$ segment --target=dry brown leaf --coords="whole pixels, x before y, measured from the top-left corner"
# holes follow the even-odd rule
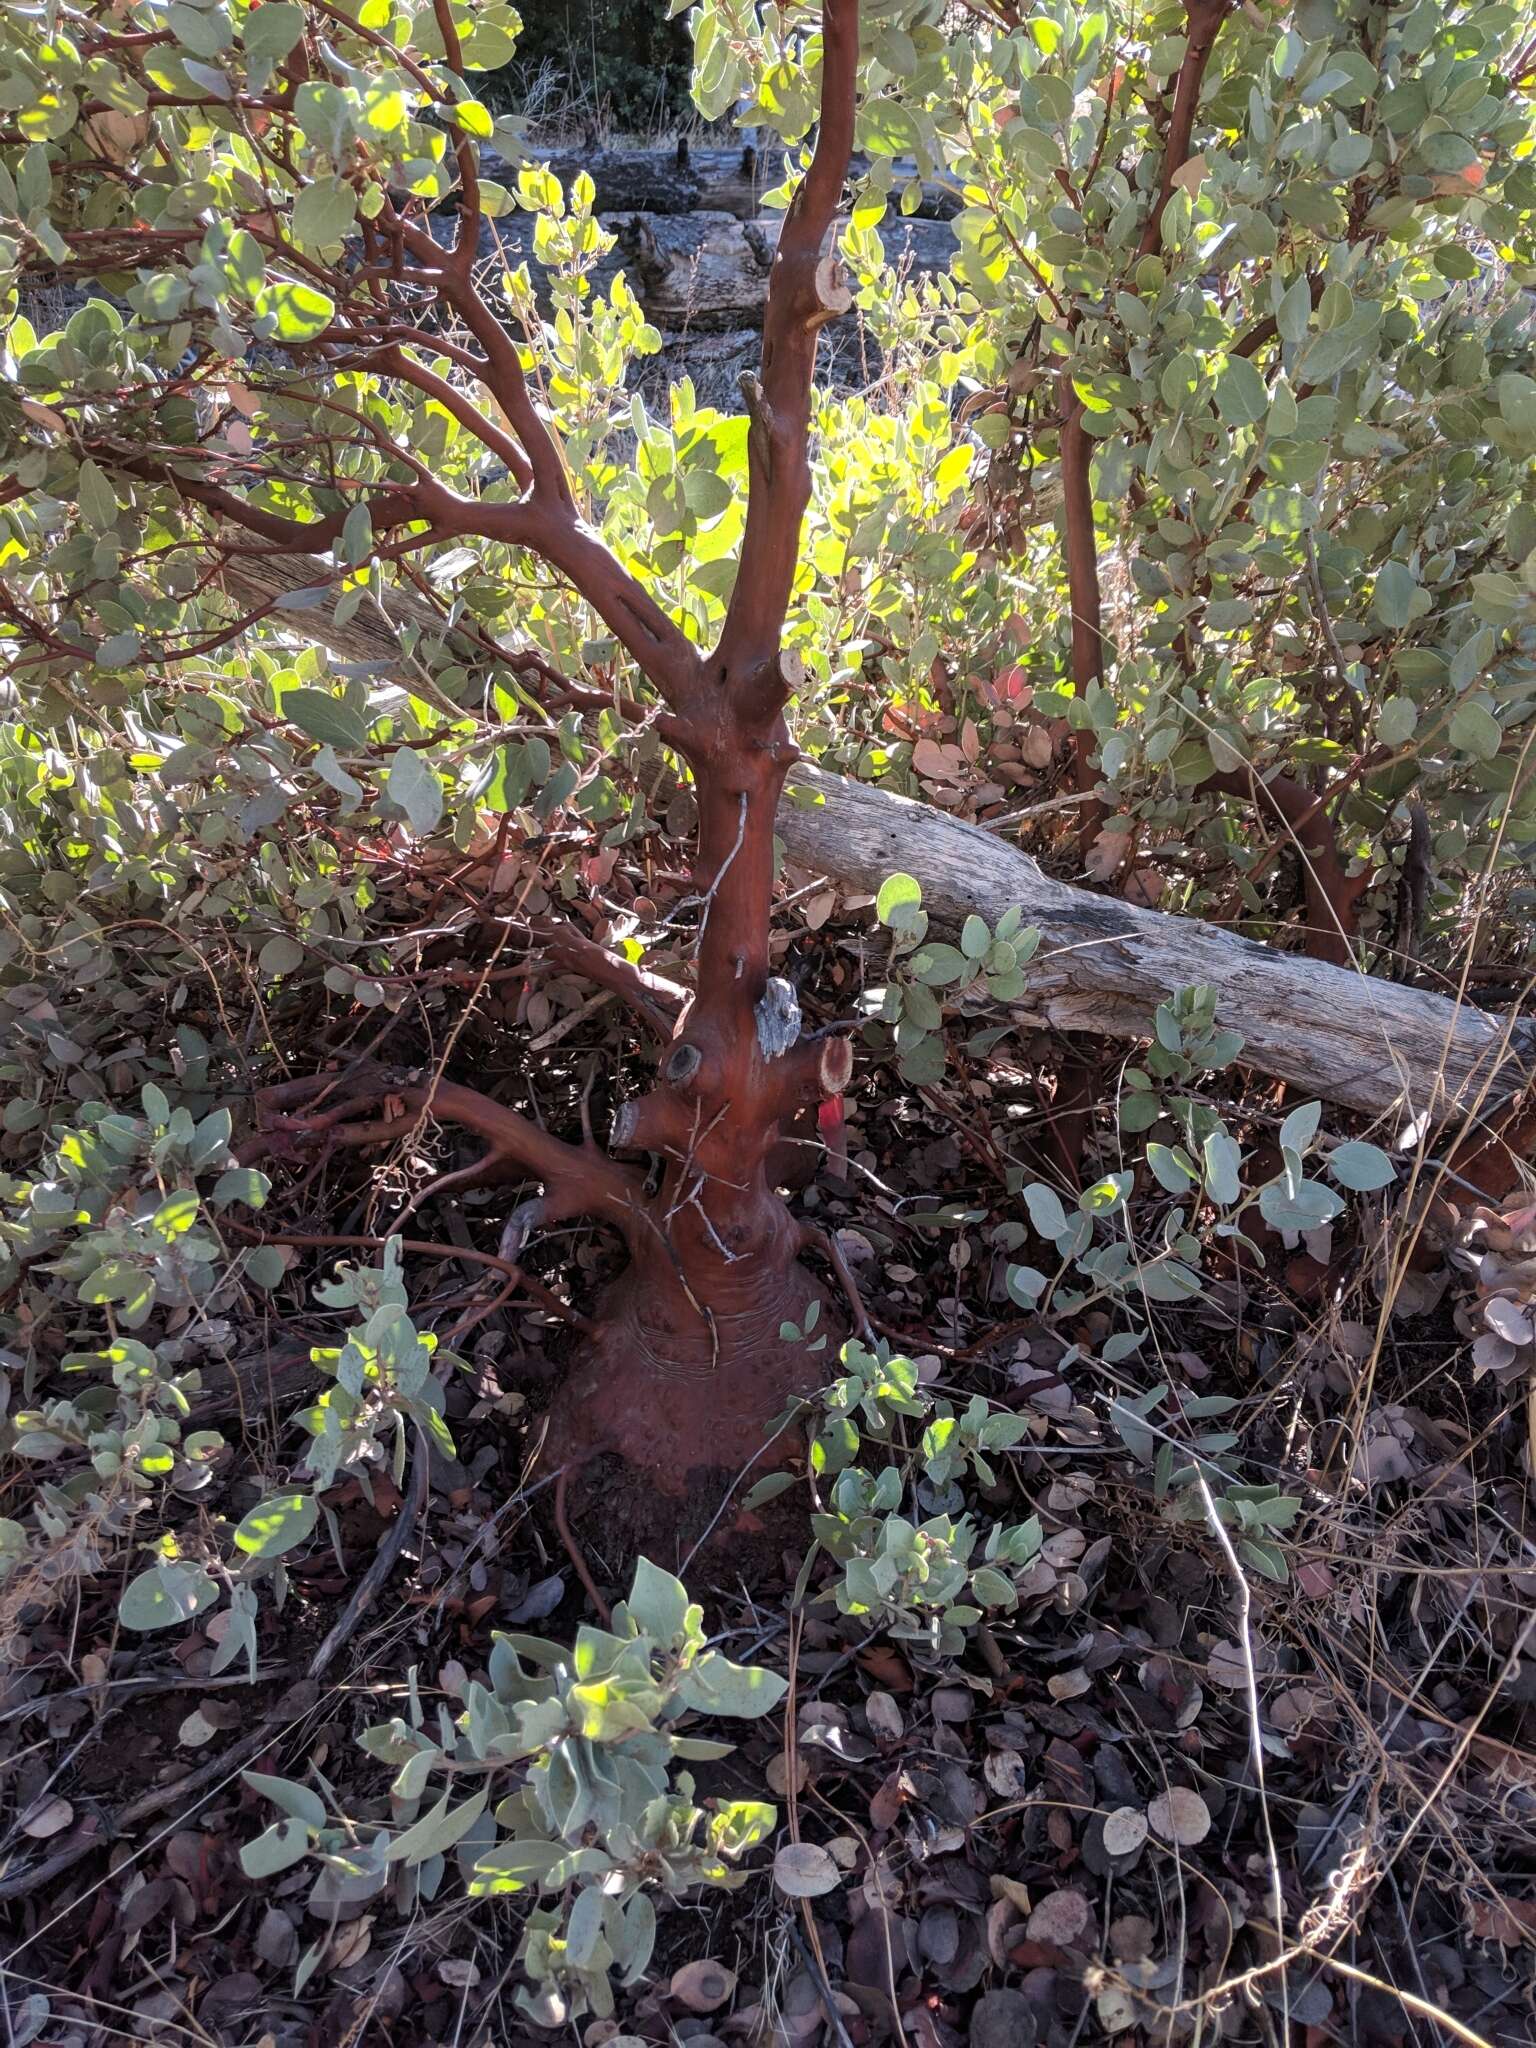
[[[892,1696],[884,1691],[874,1691],[865,1700],[865,1711],[871,1733],[880,1741],[899,1741],[904,1734],[905,1724],[901,1710]]]
[[[332,1937],[326,1951],[326,1962],[331,1969],[337,1971],[345,1969],[361,1961],[367,1954],[371,1946],[371,1930],[375,1916],[369,1915],[339,1929]]]
[[[1026,765],[1037,770],[1049,767],[1054,757],[1055,747],[1048,728],[1043,724],[1028,724],[1021,728],[1019,736],[1019,745],[1022,758]]]
[[[1028,1920],[1025,1934],[1028,1940],[1056,1947],[1071,1947],[1081,1942],[1092,1922],[1092,1910],[1089,1900],[1081,1891],[1062,1889],[1048,1895],[1035,1907]]]
[[[1058,1703],[1083,1696],[1091,1689],[1091,1678],[1083,1667],[1076,1668],[1053,1675],[1047,1680],[1047,1689],[1052,1699]]]
[[[774,1863],[774,1879],[780,1890],[790,1897],[805,1898],[819,1897],[836,1889],[841,1881],[841,1874],[835,1861],[827,1849],[812,1843],[784,1843],[778,1851]]]
[[[1203,152],[1189,156],[1172,175],[1172,184],[1186,191],[1193,199],[1207,174],[1207,161]]]
[[[777,1751],[766,1761],[765,1774],[770,1788],[778,1798],[786,1798],[788,1793],[788,1776],[785,1757],[781,1751]],[[795,1789],[803,1792],[809,1780],[809,1769],[805,1758],[797,1752],[795,1760]]]
[[[1017,1880],[999,1875],[993,1875],[988,1882],[994,1897],[999,1900],[1005,1900],[1012,1904],[1021,1915],[1027,1916],[1032,1910],[1032,1899],[1028,1888]]]
[[[1020,1915],[1012,1901],[1007,1898],[997,1898],[988,1909],[985,1920],[987,1950],[995,1967],[1004,1971],[1008,1966],[1008,1951],[1012,1934],[1020,1923]]]
[[[1122,892],[1126,900],[1136,906],[1150,909],[1156,907],[1164,891],[1164,878],[1157,870],[1150,868],[1141,868],[1132,871],[1126,878]]]
[[[1147,1810],[1147,1818],[1153,1831],[1166,1840],[1183,1847],[1194,1847],[1209,1834],[1212,1824],[1211,1812],[1202,1796],[1189,1788],[1174,1787],[1152,1799]]]
[[[1536,1947],[1536,1901],[1517,1901],[1500,1896],[1490,1900],[1475,1900],[1469,1906],[1469,1923],[1472,1934],[1479,1939],[1496,1941],[1506,1947],[1525,1945]]]
[[[990,1789],[1000,1797],[1006,1799],[1020,1799],[1025,1795],[1027,1788],[1027,1770],[1025,1760],[1021,1752],[1010,1748],[988,1753],[983,1762],[983,1774]]]
[[[1148,1820],[1146,1814],[1134,1806],[1126,1805],[1113,1810],[1105,1819],[1103,1830],[1103,1842],[1105,1850],[1109,1855],[1118,1857],[1133,1854],[1142,1847],[1148,1835]]]
[[[911,1693],[914,1683],[910,1669],[899,1652],[887,1645],[877,1645],[858,1653],[856,1662],[865,1673],[877,1680],[882,1687],[894,1693]]]
[[[24,398],[19,401],[22,412],[36,423],[63,434],[68,432],[67,423],[61,414],[39,401]]]
[[[74,1817],[74,1810],[69,1801],[56,1794],[39,1800],[23,1816],[20,1824],[24,1833],[36,1840],[48,1839],[61,1832],[70,1825]]]
[[[692,2011],[700,2014],[716,2010],[731,1997],[737,1981],[736,1974],[714,1959],[703,1959],[686,1964],[674,1973],[669,1984],[670,1995]]]
[[[1127,831],[1106,826],[1097,833],[1085,856],[1084,865],[1088,876],[1095,882],[1106,883],[1116,875],[1127,857],[1131,846],[1131,838]]]

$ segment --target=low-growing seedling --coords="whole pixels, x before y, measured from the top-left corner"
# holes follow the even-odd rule
[[[1326,1229],[1345,1209],[1344,1196],[1307,1172],[1306,1155],[1316,1148],[1325,1173],[1346,1192],[1375,1192],[1393,1183],[1397,1169],[1379,1146],[1352,1140],[1320,1147],[1321,1105],[1313,1101],[1290,1110],[1277,1129],[1280,1172],[1256,1179],[1251,1148],[1247,1153],[1214,1106],[1192,1093],[1167,1091],[1230,1065],[1242,1045],[1238,1034],[1215,1026],[1216,991],[1200,986],[1185,990],[1156,1012],[1156,1039],[1145,1055],[1145,1067],[1127,1067],[1119,1117],[1123,1131],[1161,1131],[1144,1144],[1145,1173],[1173,1202],[1163,1206],[1150,1242],[1132,1233],[1130,1203],[1139,1178],[1131,1167],[1106,1174],[1075,1197],[1019,1173],[1020,1192],[1034,1233],[1054,1246],[1060,1263],[1053,1275],[1025,1263],[1009,1266],[1005,1284],[1019,1306],[1074,1313],[1104,1299],[1133,1310],[1190,1300],[1202,1292],[1202,1234],[1233,1243],[1261,1265],[1265,1254],[1244,1225],[1251,1209],[1290,1245]],[[1015,1221],[994,1235],[999,1250],[1025,1242],[1024,1225]],[[1137,1347],[1121,1336],[1111,1359]]]
[[[654,1895],[734,1888],[746,1880],[739,1860],[773,1831],[777,1811],[763,1801],[700,1799],[685,1763],[722,1759],[732,1745],[686,1732],[696,1716],[750,1721],[771,1712],[785,1695],[785,1681],[768,1670],[736,1664],[706,1646],[701,1611],[677,1579],[641,1559],[627,1600],[614,1609],[611,1630],[583,1626],[571,1647],[523,1634],[497,1634],[484,1679],[463,1683],[456,1714],[444,1703],[430,1713],[412,1676],[408,1712],[365,1732],[362,1747],[395,1770],[386,1813],[342,1817],[330,1789],[247,1772],[248,1783],[279,1807],[282,1816],[240,1853],[247,1875],[268,1878],[311,1854],[320,1865],[309,1903],[320,1913],[389,1893],[404,1913],[437,1898],[452,1860],[470,1897],[540,1899],[525,1920],[516,1958],[530,1982],[514,1994],[529,2019],[550,2027],[614,2012],[614,1980],[632,1985],[647,1969],[655,1937]],[[312,1972],[325,1946],[321,1940],[298,1963],[299,1984]]]
[[[966,1511],[962,1479],[973,1473],[984,1485],[996,1482],[987,1454],[1003,1452],[1028,1434],[1028,1421],[974,1398],[961,1413],[923,1388],[913,1361],[882,1342],[872,1348],[854,1339],[841,1352],[842,1372],[821,1397],[823,1416],[811,1446],[812,1474],[832,1484],[810,1521],[817,1542],[842,1568],[826,1592],[842,1613],[868,1619],[886,1632],[937,1657],[963,1651],[967,1632],[988,1610],[1009,1611],[1018,1604],[1015,1576],[1035,1561],[1043,1535],[1035,1516],[1015,1525],[983,1524]],[[802,1573],[802,1588],[808,1581],[814,1548]]]
[[[203,1493],[226,1443],[218,1430],[186,1427],[203,1387],[199,1360],[229,1345],[228,1316],[250,1287],[271,1286],[284,1269],[280,1253],[225,1243],[218,1220],[230,1206],[261,1207],[269,1188],[265,1175],[236,1163],[230,1151],[231,1113],[219,1106],[198,1117],[146,1082],[137,1117],[87,1100],[28,1175],[0,1175],[0,1292],[12,1298],[11,1349],[0,1354],[0,1414],[20,1395],[8,1419],[9,1449],[39,1474],[31,1505],[33,1529],[14,1519],[0,1527],[0,1578],[22,1573],[34,1552],[43,1582],[96,1573],[142,1525],[153,1530],[157,1562],[130,1582],[119,1608],[125,1626],[146,1630],[184,1621],[214,1605],[219,1588],[197,1559],[185,1556],[166,1521],[171,1502]],[[33,1400],[60,1330],[68,1347],[57,1364],[74,1389]],[[227,1637],[216,1654],[215,1673],[233,1661],[240,1642]]]
[[[1038,929],[1024,927],[1022,912],[1015,906],[1006,911],[993,929],[974,912],[964,921],[958,946],[928,938],[928,913],[922,909],[920,884],[910,875],[896,874],[885,880],[876,900],[877,916],[891,932],[889,983],[868,992],[866,1038],[879,1050],[895,1049],[902,1078],[912,1085],[935,1082],[944,1072],[944,990],[951,1005],[975,1006],[1015,1000],[1025,992],[1025,969],[1041,943]]]
[[[1208,1522],[1212,1507],[1221,1523],[1233,1533],[1239,1558],[1267,1578],[1284,1584],[1290,1576],[1285,1551],[1272,1538],[1293,1526],[1302,1506],[1301,1496],[1287,1494],[1277,1483],[1247,1484],[1240,1480],[1229,1457],[1240,1441],[1238,1433],[1227,1429],[1190,1431],[1188,1426],[1225,1417],[1239,1406],[1232,1397],[1177,1392],[1165,1382],[1138,1396],[1121,1396],[1109,1403],[1109,1423],[1134,1459],[1151,1471],[1154,1496],[1165,1504],[1170,1521],[1185,1523]]]

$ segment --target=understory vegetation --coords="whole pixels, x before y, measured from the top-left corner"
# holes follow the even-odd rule
[[[1179,0],[1138,9],[987,0],[727,0],[583,9],[593,100],[634,106],[683,47],[698,118],[778,135],[761,356],[734,412],[636,386],[663,343],[588,174],[557,178],[508,106],[565,32],[497,0],[73,0],[0,12],[0,1994],[8,2042],[906,2044],[1531,2042],[1536,1915],[1536,935],[1536,10],[1512,0]],[[956,239],[947,274],[892,268],[877,226],[943,203]],[[500,236],[531,219],[539,285]]]

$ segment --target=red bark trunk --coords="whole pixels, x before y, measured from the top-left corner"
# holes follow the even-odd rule
[[[666,702],[652,729],[691,766],[698,798],[696,997],[663,1053],[655,1086],[616,1116],[610,1149],[660,1158],[661,1189],[650,1196],[643,1172],[585,1146],[568,1146],[475,1092],[437,1081],[392,1088],[349,1080],[350,1100],[305,1115],[321,1085],[273,1091],[269,1129],[312,1142],[371,1143],[404,1135],[429,1115],[460,1123],[485,1139],[485,1158],[450,1179],[538,1178],[544,1193],[514,1213],[502,1255],[515,1261],[532,1226],[577,1214],[600,1215],[623,1231],[632,1263],[609,1288],[553,1411],[545,1448],[564,1467],[612,1449],[669,1492],[681,1492],[704,1471],[737,1473],[764,1455],[772,1422],[822,1376],[822,1347],[779,1335],[825,1293],[799,1257],[807,1239],[774,1187],[772,1161],[781,1130],[809,1106],[842,1092],[852,1063],[846,1035],[803,1036],[792,990],[769,974],[775,811],[795,750],[783,715],[801,666],[782,644],[810,491],[809,404],[820,327],[850,305],[832,245],[852,147],[859,35],[858,0],[826,0],[821,35],[821,121],[811,163],[784,219],[765,305],[761,381],[747,387],[749,492],[738,574],[717,649],[703,656],[579,520],[559,453],[529,393],[515,348],[475,289],[470,258],[477,204],[467,167],[461,244],[446,255],[421,231],[401,222],[403,244],[484,352],[482,373],[515,437],[503,453],[525,495],[513,505],[458,502],[423,474],[401,493],[394,515],[430,521],[436,537],[475,530],[542,553],[599,612]],[[655,993],[616,973],[606,978],[655,1027]],[[507,439],[446,385],[441,399],[483,438]],[[405,1112],[383,1121],[345,1119],[390,1092]],[[286,522],[261,519],[261,537],[277,547],[291,544]],[[384,366],[421,382],[421,370],[396,349]],[[198,484],[215,511],[228,505]],[[778,1456],[798,1440],[783,1431]]]

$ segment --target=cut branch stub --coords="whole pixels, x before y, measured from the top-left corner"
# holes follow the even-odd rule
[[[792,984],[781,976],[771,976],[754,1010],[758,1046],[765,1060],[775,1060],[787,1053],[800,1037],[802,1019],[798,995]]]
[[[840,318],[852,308],[854,296],[846,277],[845,267],[837,254],[832,252],[822,256],[816,265],[815,282],[820,311],[823,319]],[[835,222],[831,232],[835,237],[839,226]]]

